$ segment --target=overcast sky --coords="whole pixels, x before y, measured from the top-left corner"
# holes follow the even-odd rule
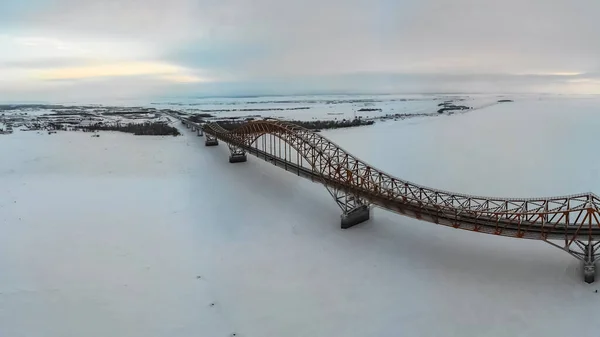
[[[600,0],[307,0],[299,1],[269,0],[4,0],[0,2],[0,101],[32,99],[86,99],[112,96],[145,97],[172,95],[227,95],[338,92],[523,92],[600,93]]]

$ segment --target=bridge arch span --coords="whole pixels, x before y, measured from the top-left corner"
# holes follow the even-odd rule
[[[342,224],[345,216],[361,213],[350,221],[352,225],[368,219],[369,204],[421,220],[461,229],[507,237],[542,240],[569,253],[583,262],[585,280],[591,282],[595,274],[595,262],[600,256],[600,199],[592,193],[543,198],[500,198],[477,196],[434,189],[420,185],[395,177],[376,168],[357,158],[324,136],[294,124],[279,120],[269,119],[248,122],[233,130],[226,130],[216,123],[207,123],[202,126],[205,133],[228,144],[232,148],[249,153],[269,161],[282,168],[325,185],[343,211]],[[269,134],[278,138],[296,151],[311,165],[307,168],[289,161],[266,149],[259,149],[255,140]]]
[[[369,209],[366,201],[350,190],[338,184],[334,184],[328,179],[324,168],[335,161],[330,152],[323,150],[323,144],[328,143],[346,153],[336,144],[316,133],[287,122],[275,120],[260,120],[247,123],[232,131],[228,131],[215,123],[205,125],[206,132],[212,134],[217,138],[227,142],[230,146],[232,153],[241,149],[259,156],[257,140],[265,136],[270,135],[282,141],[296,152],[298,156],[306,161],[311,170],[311,180],[321,182],[342,210],[342,227],[352,227],[355,223],[347,217],[365,220],[368,219]],[[283,166],[287,167],[289,162],[288,158],[278,158],[286,160]],[[276,158],[263,156],[265,160],[273,160]],[[293,163],[305,168],[301,161]],[[271,152],[270,155],[277,154],[276,150]],[[281,157],[281,150],[278,155]],[[260,153],[265,155],[264,151]]]

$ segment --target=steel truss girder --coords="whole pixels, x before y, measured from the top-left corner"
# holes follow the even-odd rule
[[[498,198],[482,197],[437,190],[412,183],[395,177],[371,166],[355,157],[334,143],[319,134],[290,123],[277,120],[260,120],[247,123],[232,131],[227,131],[215,123],[205,124],[205,132],[233,145],[246,150],[253,148],[253,143],[263,135],[278,137],[302,156],[311,168],[315,175],[349,194],[387,208],[418,210],[408,214],[416,213],[427,215],[430,221],[455,227],[499,235],[540,240],[559,239],[573,240],[590,236],[600,239],[600,223],[598,214],[600,199],[593,193],[547,198]]]
[[[572,241],[563,241],[564,245],[561,245],[551,241],[545,241],[549,244],[568,253],[582,262],[582,269],[584,280],[588,283],[593,283],[595,279],[596,269],[596,265],[600,256],[600,241],[591,241],[593,240],[584,241],[576,239]]]
[[[358,196],[352,193],[339,188],[332,187],[325,185],[326,188],[336,203],[342,211],[344,215],[348,214],[354,210],[362,206],[369,206],[368,202],[362,199]]]
[[[394,177],[363,162],[319,134],[292,124],[276,120],[262,120],[247,123],[235,130],[229,132],[213,122],[205,125],[205,131],[226,142],[246,149],[251,148],[254,141],[263,135],[273,135],[281,139],[304,157],[316,175],[335,182],[343,189],[365,200],[378,199],[378,203],[393,203],[400,207],[419,208],[423,214],[429,214],[438,219],[458,224],[457,228],[462,228],[461,222],[465,222],[464,229],[478,230],[484,227],[492,234],[524,238],[546,240],[566,237],[570,240],[583,236],[591,235],[600,238],[600,223],[598,215],[600,199],[592,193],[560,197],[542,198],[491,198],[474,196],[438,190],[422,186]]]
[[[298,164],[297,170],[307,166],[311,172],[311,179],[318,179],[324,184],[342,210],[346,212],[359,205],[372,204],[419,219],[456,228],[509,237],[543,240],[549,242],[559,240],[565,243],[561,248],[580,260],[594,262],[597,258],[597,245],[588,243],[600,241],[600,198],[592,193],[543,198],[500,198],[476,196],[439,190],[419,185],[393,176],[375,168],[355,157],[333,142],[317,133],[284,121],[270,119],[249,122],[232,131],[226,130],[216,123],[209,123],[203,126],[207,136],[222,140],[231,146],[248,152],[257,151],[256,140],[262,137],[276,137],[285,143],[286,151],[293,149],[307,165]],[[290,166],[296,165],[272,148],[264,150]],[[591,252],[585,251],[586,247],[592,247]]]

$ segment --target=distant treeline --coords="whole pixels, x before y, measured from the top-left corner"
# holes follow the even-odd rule
[[[210,117],[214,117],[212,115],[208,114],[195,114],[187,118],[194,123],[203,123],[205,122],[204,118]]]
[[[454,106],[453,101],[445,101],[442,103],[438,104],[438,107],[441,107],[437,112],[441,114],[447,111],[451,112],[459,110],[468,110],[473,108],[467,106],[461,105],[455,105]]]
[[[132,111],[125,111],[109,112],[105,112],[102,114],[107,115],[123,115],[140,114],[146,114],[154,111],[140,110],[134,110]]]
[[[467,110],[472,109],[471,107],[464,106],[460,106],[451,105],[447,106],[438,110],[437,112],[439,113],[443,113],[447,111]]]
[[[149,135],[156,136],[154,135],[163,136],[170,135],[179,137],[180,133],[176,128],[161,122],[147,122],[145,123],[114,124],[98,124],[81,127],[85,131],[117,131],[129,133],[133,133],[135,135]]]
[[[62,105],[58,105],[36,104],[0,104],[0,111],[8,111],[26,109],[49,109],[64,108],[66,107]]]
[[[371,120],[363,120],[358,118],[351,120],[343,120],[339,121],[335,120],[304,121],[293,120],[289,122],[305,128],[311,130],[317,130],[343,128],[367,125],[371,125],[375,122]],[[217,123],[225,129],[228,130],[232,130],[246,123],[246,121],[218,121]]]
[[[200,114],[195,114],[194,117],[211,118],[215,116],[209,113],[198,113]]]
[[[205,109],[199,110],[199,111],[207,113],[214,112],[251,112],[272,111],[283,111],[302,110],[306,110],[311,108],[309,107],[290,107],[288,108],[252,108],[230,109]]]

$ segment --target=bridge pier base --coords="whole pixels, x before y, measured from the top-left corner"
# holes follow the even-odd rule
[[[217,146],[218,144],[218,139],[215,137],[208,134],[207,134],[205,138],[205,146]]]
[[[241,148],[231,144],[228,144],[229,149],[230,151],[229,162],[232,163],[246,162],[247,158],[245,150]]]
[[[593,283],[595,282],[596,268],[595,263],[591,262],[584,262],[583,265],[583,271],[584,281],[589,284]]]
[[[596,248],[594,242],[589,242],[583,245],[584,258],[583,263],[583,273],[584,281],[589,284],[595,282],[596,266]]]
[[[368,205],[361,205],[341,215],[341,229],[347,229],[366,221],[370,219],[370,210]]]
[[[591,240],[585,241],[574,239],[569,242],[569,243],[562,246],[551,241],[547,240],[546,242],[557,248],[567,252],[574,257],[581,261],[583,281],[590,284],[595,282],[596,272],[596,263],[600,257],[600,241],[595,241]]]
[[[203,132],[202,128],[198,128],[197,132],[197,136],[201,137],[203,136]]]
[[[245,162],[247,161],[247,157],[245,153],[240,154],[232,153],[229,157],[229,163],[234,163]]]

